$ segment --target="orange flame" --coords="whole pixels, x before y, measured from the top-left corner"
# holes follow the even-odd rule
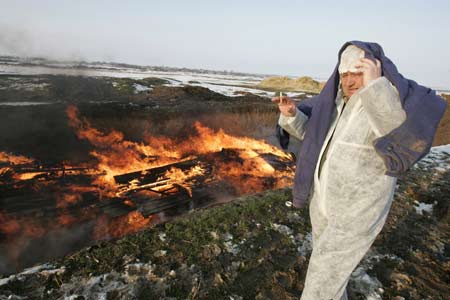
[[[12,235],[18,233],[20,230],[20,225],[18,221],[18,220],[9,217],[0,212],[0,232],[5,234],[8,235]]]
[[[162,179],[167,179],[166,185],[172,185],[170,186],[178,185],[184,188],[192,198],[192,189],[189,183],[190,179],[194,178],[194,177],[204,175],[204,169],[200,166],[195,166],[186,172],[184,172],[180,169],[172,167],[171,169],[166,172],[162,178],[158,179],[158,181]],[[168,187],[163,187],[166,189]]]
[[[186,137],[183,141],[176,141],[167,137],[147,136],[144,142],[137,143],[126,140],[122,133],[114,130],[105,133],[93,127],[85,118],[81,118],[76,107],[68,106],[67,113],[69,124],[75,131],[78,138],[88,140],[96,149],[90,153],[96,160],[96,167],[90,165],[88,171],[90,182],[86,185],[76,183],[59,187],[53,187],[48,190],[55,191],[55,205],[58,211],[55,223],[39,224],[30,218],[13,218],[0,212],[0,232],[9,238],[15,236],[26,237],[40,237],[48,230],[62,226],[67,226],[97,217],[98,212],[95,205],[87,207],[83,210],[73,209],[79,201],[84,199],[88,201],[90,197],[83,197],[84,193],[95,193],[95,196],[128,197],[127,192],[139,188],[139,196],[158,197],[163,193],[178,192],[183,189],[192,197],[195,184],[202,178],[201,183],[216,180],[222,180],[232,184],[239,193],[255,193],[271,187],[280,188],[291,184],[294,171],[288,168],[280,172],[263,158],[271,155],[282,161],[291,162],[291,157],[281,150],[263,141],[245,137],[232,136],[221,130],[215,131],[196,122],[191,136]],[[0,163],[6,163],[6,167],[0,169],[0,176],[5,180],[10,180],[10,173],[17,180],[31,179],[38,175],[53,174],[64,175],[81,169],[86,170],[87,166],[70,167],[65,162],[62,168],[56,167],[52,169],[39,168],[33,159],[0,152]],[[106,215],[99,217],[93,238],[118,237],[138,230],[153,223],[155,216],[145,217],[137,210],[126,215],[112,220]],[[203,163],[199,158],[197,164],[187,169],[172,167],[153,182],[144,184],[133,178],[127,185],[117,185],[113,176],[139,171],[143,176],[145,171],[153,168],[195,159],[201,157],[217,159],[211,165]],[[25,166],[25,171],[14,173],[14,165],[29,164],[34,164],[28,173],[25,172],[29,166]],[[239,155],[228,160],[227,151],[223,151],[224,157],[214,155],[225,149],[234,149],[231,155]],[[137,205],[130,199],[122,198],[123,203],[133,210]],[[40,189],[41,185],[47,185],[47,180],[37,181],[32,182],[33,188]]]
[[[0,167],[0,176],[7,173],[11,169],[7,166],[9,165],[13,165],[28,164],[33,162],[33,160],[29,158],[22,156],[12,155],[14,154],[4,152],[0,152],[0,163],[8,165],[4,167]],[[21,180],[22,179],[14,177],[17,179]]]
[[[114,176],[117,175],[150,168],[178,161],[180,157],[176,155],[178,153],[165,153],[166,155],[158,158],[158,161],[154,162],[154,156],[158,155],[160,149],[140,143],[136,143],[124,140],[123,134],[113,130],[110,134],[105,134],[95,128],[93,128],[87,120],[78,118],[78,109],[72,105],[67,108],[67,114],[69,121],[69,125],[75,129],[78,138],[87,140],[99,150],[91,151],[91,155],[98,159],[98,169],[105,174],[95,183],[108,189],[114,188]]]
[[[222,165],[216,169],[220,178],[229,178],[235,176],[254,176],[258,178],[269,177],[280,178],[275,186],[283,186],[287,184],[286,176],[292,179],[294,172],[279,172],[258,155],[263,153],[277,155],[280,159],[291,160],[290,156],[283,151],[265,142],[246,137],[237,137],[229,135],[221,129],[217,132],[202,125],[198,122],[194,123],[195,133],[181,142],[177,142],[166,137],[159,137],[151,136],[146,138],[146,143],[136,143],[125,140],[123,134],[114,130],[106,134],[91,126],[87,119],[79,119],[77,107],[69,106],[67,112],[70,126],[75,129],[78,137],[89,141],[98,149],[90,153],[98,160],[98,168],[105,173],[95,183],[104,188],[109,195],[114,195],[113,191],[116,187],[114,181],[114,176],[127,173],[144,170],[176,162],[193,155],[200,155],[220,151],[225,148],[231,148],[240,150],[240,156],[244,163],[240,164],[233,163]],[[264,188],[263,184],[256,179],[252,179],[247,182],[234,180],[238,186],[246,186],[242,190],[257,192]],[[192,190],[184,184],[190,177],[180,170],[170,175],[171,183],[185,187],[190,194]],[[130,182],[129,188],[135,187],[140,182]]]
[[[22,156],[18,156],[6,153],[7,152],[0,152],[0,162],[4,163],[17,164],[26,164],[31,163],[35,160]]]
[[[111,220],[105,215],[99,218],[93,234],[94,239],[98,240],[103,239],[120,237],[128,234],[136,232],[145,227],[149,225],[154,221],[156,221],[156,216],[152,215],[146,218],[138,211],[133,211],[128,214],[124,216]]]
[[[32,238],[36,238],[40,237],[45,234],[46,231],[42,225],[37,223],[32,220],[28,218],[18,218],[10,217],[0,212],[0,232],[10,236],[14,235],[27,237]]]

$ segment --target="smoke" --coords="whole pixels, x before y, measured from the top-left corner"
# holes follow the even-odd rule
[[[61,257],[72,251],[89,245],[93,242],[91,237],[95,221],[75,225],[69,228],[62,228],[50,231],[43,238],[32,239],[25,237],[20,237],[13,242],[0,244],[0,275],[8,275],[17,272],[24,268],[29,267],[37,263],[41,263]]]
[[[0,24],[0,53],[19,56],[31,56],[35,53],[36,49],[36,45],[33,37],[29,31],[19,28],[15,27],[11,27],[6,24]]]
[[[36,26],[29,28],[23,25],[21,26],[0,23],[0,55],[9,55],[23,57],[35,57],[44,58],[50,60],[58,60],[81,61],[87,59],[84,50],[84,43],[80,42],[74,35],[68,32],[60,32],[42,27]]]

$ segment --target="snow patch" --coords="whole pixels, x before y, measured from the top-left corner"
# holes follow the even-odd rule
[[[9,276],[10,277],[0,279],[0,286],[6,285],[7,284],[16,277],[14,276],[16,275],[13,275]]]
[[[130,287],[128,287],[127,283],[120,279],[120,275],[115,272],[111,272],[113,273],[104,274],[94,277],[88,279],[72,280],[72,282],[68,284],[64,284],[60,287],[67,291],[68,291],[65,296],[66,299],[70,299],[70,297],[77,296],[71,299],[79,299],[76,297],[84,297],[84,299],[107,299],[107,295],[109,291],[114,291],[122,297],[128,297],[132,298],[133,295],[130,290]]]
[[[450,170],[450,144],[444,145],[432,147],[430,151],[424,158],[419,161],[419,163],[426,168],[432,169],[437,172],[442,173]]]
[[[364,268],[360,266],[352,272],[351,277],[353,282],[358,288],[359,292],[365,295],[367,300],[382,300],[382,295],[384,292],[381,282],[377,278],[369,276]]]
[[[234,255],[237,255],[240,251],[239,246],[231,241],[226,241],[224,242],[225,250],[228,252]]]
[[[293,230],[287,226],[286,225],[278,224],[274,223],[273,226],[274,229],[278,232],[285,235],[291,236],[293,234]]]
[[[64,273],[65,272],[65,268],[64,267],[56,269],[54,265],[47,263],[46,264],[38,265],[31,268],[28,268],[24,270],[24,271],[20,273],[15,275],[11,275],[8,277],[0,279],[0,286],[6,285],[7,284],[11,281],[16,280],[22,280],[28,276],[32,276],[32,275],[36,274],[44,276],[48,276],[52,274]]]
[[[44,265],[33,266],[35,267],[25,269],[23,272],[19,273],[19,277],[21,275],[28,275],[36,273],[43,270],[50,270],[54,269],[54,266],[50,264],[42,264]]]
[[[312,233],[310,232],[306,234],[306,236],[300,233],[296,235],[294,239],[295,239],[297,246],[298,244],[297,250],[301,256],[305,256],[312,251]]]
[[[424,215],[423,214],[424,211],[430,214],[432,213],[433,209],[433,204],[429,204],[421,202],[415,201],[415,205],[414,207],[416,211],[417,215],[418,214]]]
[[[165,242],[167,237],[166,234],[167,233],[162,232],[161,233],[160,232],[158,236],[159,238],[162,242]]]
[[[447,152],[445,153],[450,154],[450,144],[445,145],[437,146],[431,148],[431,151],[434,152],[438,153]]]
[[[356,292],[362,294],[367,295],[365,299],[372,300],[379,300],[384,298],[382,296],[384,292],[381,282],[375,277],[370,276],[367,271],[373,269],[374,264],[379,262],[382,260],[387,260],[398,263],[402,263],[404,261],[399,257],[392,254],[380,254],[374,249],[370,249],[366,254],[363,259],[359,264],[359,265],[352,273],[349,287]]]
[[[152,88],[139,84],[135,83],[133,84],[134,90],[134,94],[138,94],[142,92],[151,91],[152,89]]]
[[[150,278],[154,276],[153,272],[155,268],[155,265],[150,262],[148,263],[138,263],[128,264],[125,268],[125,275],[129,281],[134,281],[138,278],[142,276],[148,278]]]
[[[45,102],[2,102],[1,101],[0,106],[24,106],[41,105],[48,105],[53,104],[55,103]]]

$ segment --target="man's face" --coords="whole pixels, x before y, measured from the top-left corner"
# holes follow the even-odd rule
[[[350,72],[345,72],[347,73],[342,73],[340,76],[343,92],[346,97],[349,98],[357,91],[362,87],[363,87],[363,73],[361,72],[356,73]]]

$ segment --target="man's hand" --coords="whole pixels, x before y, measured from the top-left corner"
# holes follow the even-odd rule
[[[280,97],[276,97],[272,98],[272,102],[277,103],[281,114],[287,117],[294,117],[296,114],[296,105],[295,101],[290,98],[286,96],[282,96]]]
[[[376,63],[374,62],[370,59],[365,58],[361,58],[359,63],[358,63],[354,66],[363,73],[363,85],[366,86],[372,81],[380,77],[381,77],[381,62],[377,59],[376,58]]]

